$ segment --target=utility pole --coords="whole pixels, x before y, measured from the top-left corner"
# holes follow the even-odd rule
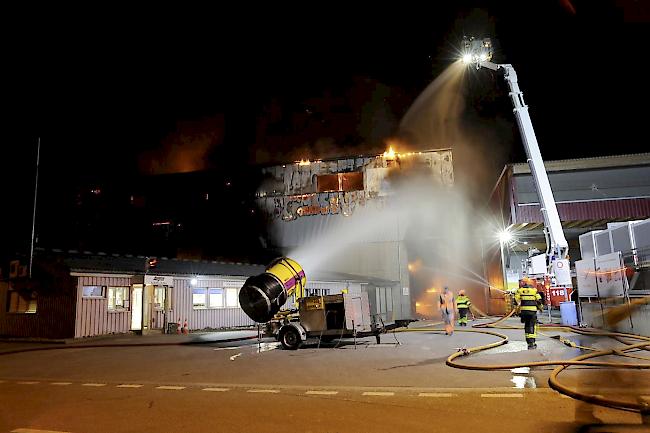
[[[31,237],[30,255],[29,266],[29,278],[32,279],[32,269],[34,252],[35,236],[35,227],[36,215],[37,203],[38,181],[39,173],[40,151],[40,136],[38,139],[37,151],[36,166],[35,184],[35,188],[33,210],[32,228]]]
[[[506,264],[505,255],[506,251],[504,251],[504,241],[500,239],[500,254],[502,271],[503,285],[503,290],[505,293],[508,289],[507,273],[506,268]]]

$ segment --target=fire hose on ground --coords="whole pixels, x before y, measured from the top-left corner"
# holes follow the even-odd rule
[[[650,363],[636,363],[593,361],[593,358],[612,355],[649,361],[650,358],[632,355],[626,352],[634,350],[650,350],[650,337],[624,333],[587,330],[572,326],[540,325],[540,328],[566,331],[589,336],[604,336],[613,338],[626,345],[622,348],[602,350],[573,344],[570,346],[593,352],[566,360],[557,360],[484,365],[466,364],[459,362],[459,358],[500,346],[508,343],[509,339],[506,335],[481,328],[512,329],[521,329],[521,327],[499,325],[514,313],[514,309],[509,314],[491,322],[474,325],[472,330],[456,330],[455,332],[477,333],[499,337],[500,341],[484,345],[461,349],[447,357],[446,364],[450,367],[469,370],[489,371],[498,370],[507,370],[524,367],[556,366],[550,375],[548,382],[551,388],[562,394],[585,402],[610,408],[646,414],[650,414],[650,405],[644,402],[640,403],[613,399],[595,395],[579,392],[559,382],[558,375],[570,366],[635,369],[644,370],[650,369]],[[404,329],[399,332],[445,332],[441,329],[419,329]],[[623,338],[635,340],[640,342],[631,344],[622,340]],[[563,343],[568,344],[560,338]]]

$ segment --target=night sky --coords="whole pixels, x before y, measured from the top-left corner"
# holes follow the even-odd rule
[[[347,3],[324,2],[258,6],[197,8],[155,7],[146,10],[57,8],[48,10],[6,11],[3,92],[5,126],[0,167],[3,192],[2,226],[5,249],[20,249],[26,228],[30,226],[34,160],[37,136],[42,139],[42,177],[49,198],[44,199],[51,212],[59,195],[94,182],[117,182],[143,175],[209,169],[226,177],[234,171],[256,164],[282,161],[295,146],[312,146],[323,133],[335,139],[327,143],[340,155],[356,154],[383,146],[381,137],[358,126],[378,93],[389,111],[382,135],[390,134],[415,97],[455,58],[455,50],[463,34],[494,37],[497,50],[494,61],[514,64],[546,160],[647,151],[647,110],[643,105],[650,95],[644,59],[650,19],[647,1],[541,1],[427,2],[351,5]],[[492,117],[512,118],[508,100],[493,82],[472,74],[470,87],[484,107],[479,113],[488,123]],[[512,162],[525,160],[514,124],[502,137]],[[297,132],[284,120],[296,113],[309,113],[305,125]],[[260,124],[271,125],[260,135]]]

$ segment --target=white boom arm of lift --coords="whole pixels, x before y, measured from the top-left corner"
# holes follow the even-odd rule
[[[503,70],[504,77],[509,87],[514,112],[525,149],[529,166],[534,180],[540,202],[541,212],[543,216],[547,249],[546,254],[547,273],[552,277],[552,285],[566,287],[571,286],[568,258],[568,244],[564,234],[554,198],[527,106],[524,101],[523,94],[519,88],[517,75],[511,64],[496,64],[490,61],[492,57],[492,46],[490,40],[486,38],[481,40],[470,39],[465,41],[465,51],[463,57],[464,63],[473,63],[478,68],[485,68],[495,71]]]

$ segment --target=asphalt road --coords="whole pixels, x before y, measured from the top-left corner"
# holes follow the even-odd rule
[[[450,337],[429,333],[410,333],[384,337],[380,346],[372,338],[355,345],[349,342],[318,347],[312,345],[294,352],[281,350],[273,343],[258,344],[240,343],[181,346],[83,349],[79,348],[0,356],[0,431],[135,432],[236,432],[240,431],[375,432],[502,432],[506,429],[552,432],[577,431],[576,408],[589,408],[588,413],[607,423],[627,423],[626,429],[605,431],[636,431],[630,428],[642,428],[640,415],[582,405],[560,395],[547,387],[548,369],[480,372],[453,369],[444,365],[446,356],[460,347],[482,344],[496,340],[492,336],[457,333]],[[542,336],[537,351],[527,351],[518,331],[503,331],[514,340],[510,344],[469,358],[467,362],[486,363],[575,357],[577,351]],[[609,382],[606,373],[578,370],[566,375],[566,382],[591,387],[601,393],[625,394],[632,398],[650,398],[650,382],[643,372],[628,373],[625,388]],[[596,347],[612,344],[606,340],[588,341]],[[631,390],[629,383],[646,384]]]

